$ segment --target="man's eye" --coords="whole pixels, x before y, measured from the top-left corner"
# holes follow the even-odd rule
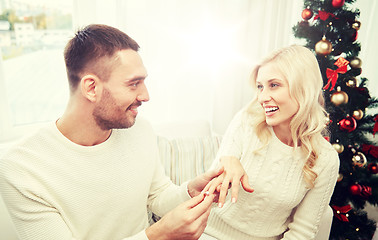
[[[130,85],[133,87],[137,87],[139,83],[140,82],[134,82]]]

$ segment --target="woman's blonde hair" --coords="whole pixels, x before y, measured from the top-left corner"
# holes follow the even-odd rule
[[[302,46],[294,45],[280,49],[272,53],[253,69],[251,76],[252,85],[256,88],[256,80],[259,70],[263,65],[272,64],[282,73],[288,82],[290,94],[299,104],[299,108],[296,114],[292,118],[290,124],[291,133],[294,145],[294,149],[301,148],[306,155],[306,161],[303,168],[304,178],[309,188],[312,188],[317,175],[312,169],[320,153],[320,143],[323,139],[322,132],[325,128],[326,118],[326,112],[324,109],[324,100],[322,91],[323,81],[316,57],[310,50]],[[256,133],[263,145],[267,145],[271,135],[266,123],[265,112],[257,100],[257,95],[252,101],[247,108],[247,112],[251,114],[252,124]]]

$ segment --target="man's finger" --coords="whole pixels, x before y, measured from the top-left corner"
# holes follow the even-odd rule
[[[191,212],[192,216],[196,219],[200,217],[200,216],[204,214],[211,208],[214,197],[214,194],[209,194],[211,195],[206,195],[203,201],[199,203],[195,206],[192,207]]]
[[[192,208],[198,205],[199,204],[204,200],[206,193],[203,192],[198,195],[194,197],[183,203],[183,206],[184,204],[186,208]]]

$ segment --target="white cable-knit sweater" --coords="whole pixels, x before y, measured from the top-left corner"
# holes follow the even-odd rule
[[[272,137],[267,147],[263,148],[257,155],[252,152],[261,145],[251,126],[249,116],[242,110],[235,117],[226,132],[216,159],[213,166],[217,164],[220,156],[235,156],[239,158],[249,178],[249,182],[255,191],[250,193],[240,190],[237,203],[230,203],[230,193],[225,205],[221,208],[215,207],[210,215],[205,233],[218,239],[229,240],[275,240],[279,239],[292,240],[309,240],[314,239],[322,216],[330,200],[338,176],[339,164],[338,154],[326,140],[322,143],[322,151],[313,169],[318,174],[314,188],[308,190],[303,179],[304,154],[299,151],[294,153],[292,148],[278,140],[271,128]]]
[[[159,215],[163,215],[178,204],[189,198],[185,185],[179,187],[173,184],[165,174],[158,157],[156,138],[150,126],[143,119],[138,119],[132,128],[121,130],[113,130],[109,139],[98,145],[87,147],[75,144],[61,134],[53,122],[11,149],[0,161],[0,187],[2,196],[10,212],[20,239],[46,240],[69,239],[109,240],[128,239],[147,239],[144,230],[148,225],[147,207]]]

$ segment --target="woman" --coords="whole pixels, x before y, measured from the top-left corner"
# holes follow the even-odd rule
[[[309,240],[315,238],[321,218],[330,200],[338,176],[339,162],[338,155],[329,142],[325,140],[322,134],[326,124],[326,114],[323,106],[324,100],[322,94],[322,79],[316,58],[310,50],[304,47],[294,45],[274,52],[253,69],[251,76],[252,85],[256,88],[256,96],[247,107],[243,109],[234,117],[227,130],[213,167],[219,164],[220,156],[226,171],[231,168],[225,165],[235,166],[235,158],[242,165],[253,189],[253,193],[240,191],[237,203],[234,191],[223,206],[221,194],[219,208],[214,208],[210,215],[205,233],[217,239],[258,240],[294,239]],[[237,183],[240,178],[245,189],[252,191],[248,186],[245,175],[230,176],[232,171],[228,171],[228,175],[224,175],[208,185],[205,190],[217,187],[223,181],[222,188],[228,188],[228,183],[235,179]]]

